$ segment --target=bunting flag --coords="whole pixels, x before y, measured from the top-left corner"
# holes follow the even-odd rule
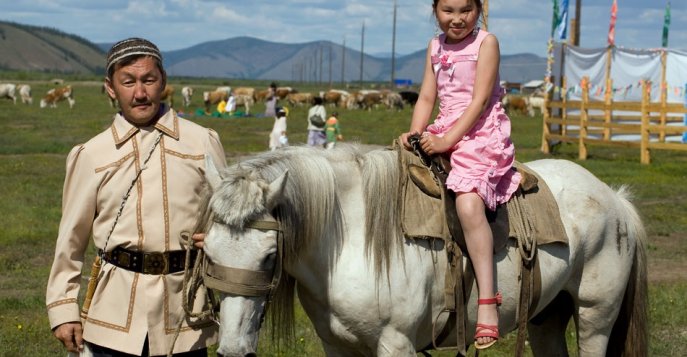
[[[569,0],[562,0],[560,16],[558,17],[556,25],[554,32],[554,39],[563,40],[567,39],[568,10],[569,4]]]
[[[560,21],[559,4],[558,0],[552,0],[553,4],[553,9],[552,24],[551,33],[550,37],[553,38],[556,28],[558,25]]]
[[[668,38],[670,23],[671,18],[670,9],[670,1],[668,1],[665,10],[664,21],[662,39],[662,47],[665,47],[664,48],[668,46]]]
[[[609,29],[608,36],[608,45],[610,46],[614,46],[615,44],[615,29],[617,14],[617,0],[614,0],[611,9],[611,13]]]

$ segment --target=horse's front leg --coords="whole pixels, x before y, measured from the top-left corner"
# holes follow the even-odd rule
[[[378,342],[376,356],[380,357],[405,356],[416,356],[416,353],[414,343],[404,334],[390,326],[386,326],[382,332]]]

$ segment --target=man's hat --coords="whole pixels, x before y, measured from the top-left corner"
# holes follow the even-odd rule
[[[130,57],[149,56],[155,57],[162,64],[162,56],[157,46],[148,40],[140,38],[129,38],[115,43],[109,51],[107,56],[106,73],[109,73],[111,67],[122,60]]]

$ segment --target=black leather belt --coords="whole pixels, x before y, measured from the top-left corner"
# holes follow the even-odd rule
[[[99,249],[99,253],[106,262],[121,268],[134,272],[155,275],[161,275],[179,272],[184,270],[185,266],[186,254],[185,250],[170,251],[162,252],[144,252],[131,250],[119,247],[117,247],[113,250],[103,254]],[[197,252],[194,248],[191,252],[191,259],[190,266],[194,263]]]

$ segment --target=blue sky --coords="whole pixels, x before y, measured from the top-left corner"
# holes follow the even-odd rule
[[[289,0],[273,1],[251,0],[245,1],[177,0],[14,0],[0,2],[0,20],[55,28],[67,33],[75,34],[97,43],[111,43],[130,36],[146,37],[159,45],[163,51],[187,48],[199,43],[241,36],[249,36],[275,42],[298,43],[327,40],[358,50],[361,46],[361,27],[365,23],[364,51],[369,54],[392,53],[393,0]],[[533,53],[544,57],[551,26],[552,0],[491,0],[489,4],[489,30],[496,34],[500,41],[502,54]],[[618,0],[618,17],[616,27],[616,45],[633,48],[652,48],[660,46],[666,0]],[[424,49],[435,30],[430,0],[397,0],[396,53],[402,55]],[[581,47],[605,47],[609,23],[612,0],[582,0],[581,27]],[[672,0],[669,47],[687,49],[687,0]],[[574,17],[575,0],[570,0],[569,18]]]

